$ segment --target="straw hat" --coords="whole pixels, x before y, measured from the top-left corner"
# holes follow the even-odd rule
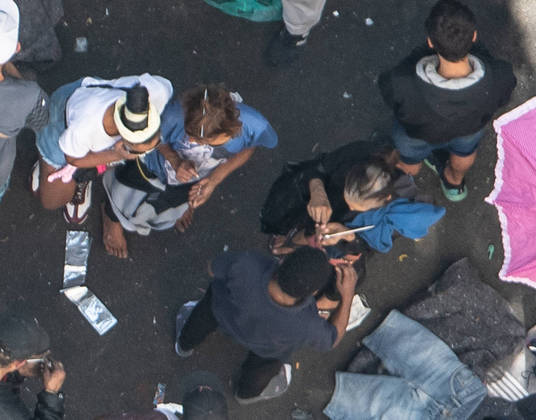
[[[135,144],[140,144],[152,138],[157,133],[160,128],[160,116],[155,106],[149,102],[147,111],[139,113],[135,113],[129,109],[126,103],[126,94],[115,102],[114,116],[114,121],[121,137],[128,142]]]

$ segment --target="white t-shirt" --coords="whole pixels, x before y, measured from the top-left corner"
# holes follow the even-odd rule
[[[74,158],[82,158],[89,152],[99,152],[110,148],[119,140],[121,136],[109,136],[105,131],[103,125],[104,114],[108,107],[122,96],[126,95],[125,91],[118,89],[85,87],[97,85],[110,85],[116,87],[131,87],[137,83],[147,88],[149,95],[149,100],[161,114],[173,93],[171,82],[161,76],[153,76],[146,73],[139,76],[128,76],[110,80],[102,80],[89,77],[83,79],[81,87],[76,90],[67,101],[66,112],[67,127],[60,137],[59,144],[62,151],[67,155]]]

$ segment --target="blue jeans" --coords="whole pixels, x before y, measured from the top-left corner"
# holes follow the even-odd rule
[[[475,133],[465,136],[454,138],[445,143],[433,144],[421,139],[414,138],[409,136],[404,128],[399,122],[395,120],[392,132],[392,137],[396,148],[399,152],[401,161],[410,165],[420,163],[430,155],[434,150],[443,149],[448,150],[448,152],[461,157],[469,156],[475,152],[484,133],[485,127]]]
[[[46,163],[57,169],[64,167],[67,163],[64,154],[59,145],[59,138],[66,128],[66,116],[65,114],[66,104],[69,98],[76,89],[81,86],[82,78],[76,81],[60,87],[51,95],[49,103],[49,122],[44,128],[37,133],[36,138],[36,145],[40,155]]]
[[[387,369],[393,376],[360,374],[336,372],[336,386],[333,396],[324,413],[333,420],[367,419],[398,420],[451,419],[461,420],[469,418],[479,405],[486,395],[486,388],[467,366],[461,363],[450,347],[421,325],[403,315],[396,310],[392,310],[380,326],[371,334],[364,339],[363,343],[380,358]]]

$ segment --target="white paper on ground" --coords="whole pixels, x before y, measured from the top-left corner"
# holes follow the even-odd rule
[[[178,420],[178,418],[176,414],[182,415],[183,413],[183,406],[179,404],[173,403],[161,403],[163,404],[158,404],[155,410],[156,411],[160,412],[166,416],[168,420]]]
[[[360,325],[368,315],[371,310],[361,297],[360,295],[356,294],[352,301],[351,309],[348,324],[346,330],[346,332]]]

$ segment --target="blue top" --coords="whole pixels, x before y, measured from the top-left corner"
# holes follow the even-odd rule
[[[375,228],[358,234],[373,248],[384,253],[388,252],[392,247],[392,236],[395,230],[403,236],[413,239],[423,238],[427,233],[430,227],[442,218],[446,211],[444,207],[438,207],[427,203],[413,202],[407,199],[401,198],[393,201],[387,205],[381,208],[367,211],[359,214],[350,222],[346,224],[350,228],[371,225],[375,225]]]
[[[278,266],[277,259],[247,250],[246,252],[224,253],[212,261],[211,268],[214,274],[212,285],[212,310],[220,328],[244,346],[259,356],[287,361],[292,352],[306,346],[312,347],[320,351],[328,351],[333,345],[337,336],[336,328],[318,315],[315,298],[311,296],[294,306],[288,307],[282,306],[273,301],[268,292],[268,284]]]
[[[240,113],[239,119],[242,123],[242,128],[239,134],[220,146],[213,147],[214,150],[223,149],[219,151],[218,156],[237,154],[245,149],[259,146],[263,146],[269,148],[274,148],[278,142],[278,137],[274,130],[267,120],[256,110],[248,106],[241,103],[236,103],[236,107],[239,109]],[[163,144],[169,144],[171,148],[177,151],[189,149],[191,144],[184,128],[184,113],[179,100],[172,100],[167,105],[161,116],[161,139]],[[145,164],[151,172],[160,178],[161,182],[166,182],[167,176],[164,164],[165,159],[158,151],[147,155],[143,160]]]

